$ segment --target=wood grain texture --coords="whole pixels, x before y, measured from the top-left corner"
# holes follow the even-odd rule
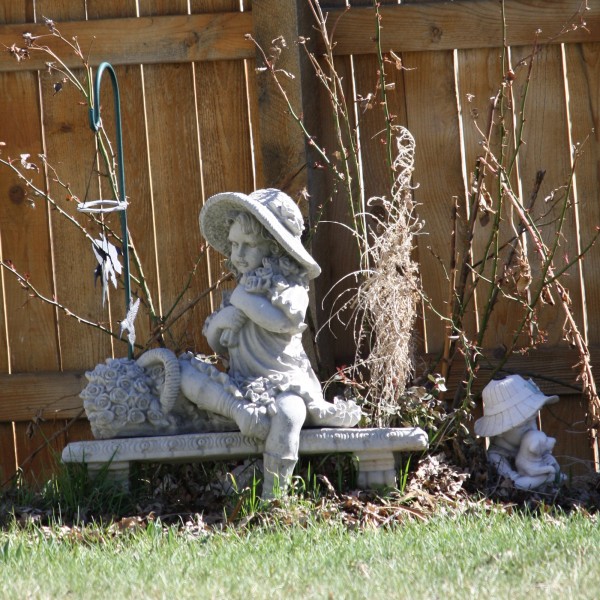
[[[519,170],[524,198],[528,198],[535,181],[537,172],[541,170],[546,172],[532,216],[541,223],[539,227],[546,245],[551,249],[557,238],[556,231],[571,170],[568,130],[561,50],[560,46],[547,46],[535,58],[531,80],[528,86],[524,105],[522,100],[525,96],[525,78],[520,76],[513,84],[516,103],[518,107],[524,106],[525,125],[522,136],[525,143],[519,153]],[[559,298],[555,298],[555,305],[540,304],[537,315],[540,329],[551,345],[561,343],[564,315]],[[577,245],[578,233],[572,207],[567,212],[554,261],[554,269],[560,269],[573,257],[577,256]],[[568,270],[562,282],[569,289],[574,314],[578,323],[582,323],[581,289],[578,270],[575,265]],[[530,249],[530,260],[534,281],[540,277],[541,262],[532,243]],[[517,65],[529,52],[525,48],[513,50],[513,64]]]
[[[57,368],[56,331],[52,311],[30,298],[11,273],[3,272],[0,279],[5,300],[0,307],[0,370],[35,370],[37,364],[39,368]],[[12,262],[21,273],[30,273],[40,287],[46,290],[52,290],[48,219],[45,203],[37,201],[37,209],[31,211],[27,189],[12,172],[3,167],[0,174],[0,185],[3,201],[3,208],[0,212],[0,241],[2,258]],[[18,159],[20,155],[26,153],[36,157],[42,150],[37,83],[37,74],[32,73],[0,74],[0,114],[3,115],[0,139],[6,145],[0,148],[3,160]],[[28,15],[26,3],[18,0],[3,3],[0,20],[4,24],[24,21]],[[30,174],[35,184],[44,188],[43,175],[32,170]],[[39,355],[30,344],[41,343]],[[8,324],[8,333],[5,327],[5,319]],[[11,346],[12,356],[7,353]]]
[[[265,185],[282,189],[294,198],[298,197],[298,193],[306,187],[305,152],[305,140],[300,128],[291,115],[287,102],[276,86],[270,73],[261,71],[255,74],[258,100],[258,118],[260,130],[260,149]],[[302,115],[302,85],[308,71],[308,67],[303,47],[297,43],[302,23],[298,10],[302,3],[287,2],[271,2],[267,0],[254,0],[252,8],[254,37],[268,57],[272,54],[271,48],[274,40],[280,36],[284,38],[286,45],[275,62],[275,68],[279,70],[278,79],[285,90],[290,104],[297,115]],[[264,62],[261,53],[256,53],[256,66],[262,68]],[[286,77],[284,72],[290,73],[294,78]]]
[[[94,158],[96,154],[94,136],[88,125],[87,108],[81,104],[82,98],[74,86],[66,85],[60,94],[55,94],[54,89],[55,76],[45,74],[42,78],[43,123],[48,160],[63,181],[69,183],[73,193],[80,198],[90,200],[99,198],[98,178],[93,176],[95,169]],[[101,288],[94,285],[94,271],[97,265],[90,242],[74,225],[55,211],[51,211],[51,223],[57,300],[72,312],[92,321],[97,321],[110,328],[109,304],[103,305]],[[111,338],[93,327],[83,327],[74,318],[59,312],[59,329],[62,369],[85,369],[103,360],[112,353]],[[76,211],[75,203],[67,199],[69,193],[50,177],[49,192],[69,214],[82,223],[87,223],[88,232],[97,240],[100,233],[100,227],[93,224]],[[68,15],[75,10],[75,4],[71,3],[65,10]]]
[[[351,223],[350,197],[345,181],[335,181],[333,172],[320,161],[314,170],[322,170],[324,184],[314,190],[310,189],[311,201],[321,215],[313,240],[313,253],[323,272],[315,281],[316,297],[321,300],[317,305],[317,326],[321,329],[318,338],[322,363],[329,375],[333,374],[335,366],[352,363],[355,354],[354,329],[351,321],[352,310],[348,307],[340,311],[351,298],[357,282],[354,276],[348,276],[359,268],[359,251],[356,240],[348,227]],[[320,113],[320,134],[317,140],[321,147],[325,149],[329,159],[338,165],[338,169],[343,172],[341,157],[349,143],[349,138],[342,123],[342,148],[337,137],[330,97],[322,85],[318,84],[315,93],[322,109]],[[350,124],[354,123],[354,92],[352,86],[352,65],[349,57],[340,57],[335,60],[335,68],[341,79]],[[350,166],[353,190],[356,199],[358,195],[358,172]],[[359,213],[361,208],[354,208]]]
[[[91,431],[90,422],[86,419],[80,419],[73,422],[66,430],[66,443],[68,444],[73,442],[90,440],[94,439]]]
[[[231,61],[205,62],[194,64],[197,92],[197,110],[201,152],[201,168],[203,183],[203,198],[198,198],[194,214],[196,226],[198,213],[204,201],[214,194],[226,191],[249,193],[254,189],[253,155],[249,116],[245,66],[242,60]],[[207,273],[203,278],[211,285],[227,272],[223,256],[211,248],[207,252],[208,261],[203,266]],[[199,12],[235,10],[239,4],[233,0],[213,0],[209,2],[197,0],[191,3],[191,12]],[[208,303],[204,303],[201,309],[194,314],[199,327],[195,339],[196,347],[212,352],[201,334],[202,325],[208,313]],[[221,291],[213,293],[212,303],[214,308],[219,307],[221,300]],[[224,285],[224,289],[234,286],[234,281]]]
[[[487,48],[497,46],[503,40],[500,4],[494,0],[404,3],[396,6],[383,6],[381,10],[383,26],[383,45],[385,51],[440,51],[452,49]],[[510,46],[531,45],[537,30],[541,29],[540,41],[552,39],[567,25],[580,22],[578,18],[572,18],[582,6],[581,0],[505,0],[506,12],[507,41]],[[324,7],[329,11],[328,26],[335,34],[336,45],[335,52],[339,55],[374,53],[374,46],[372,28],[374,8],[358,7],[347,11],[333,6],[333,2],[325,2]],[[600,7],[597,3],[589,2],[590,10],[585,12],[586,28],[579,28],[554,41],[561,42],[591,42],[600,40]]]
[[[418,214],[424,221],[427,234],[418,236],[419,253],[423,286],[434,309],[444,315],[448,313],[449,286],[446,274],[450,266],[453,196],[464,200],[466,192],[462,170],[460,138],[454,75],[454,65],[452,52],[404,53],[405,63],[415,69],[405,73],[407,116],[408,127],[417,141],[415,168],[413,180],[418,187],[414,190]],[[444,323],[426,308],[425,319],[427,352],[442,349]],[[470,323],[468,315],[464,323]]]
[[[354,57],[354,73],[357,96],[366,100],[371,93],[376,98],[371,103],[357,102],[363,177],[366,197],[383,196],[390,198],[391,188],[390,170],[386,161],[387,150],[385,114],[380,103],[381,97],[376,88],[378,81],[379,64],[376,56],[361,55]],[[393,119],[391,125],[407,125],[404,82],[404,72],[396,68],[394,61],[385,62],[386,83],[395,87],[386,92],[389,111]],[[391,156],[395,159],[395,145]]]
[[[470,186],[473,180],[477,159],[484,154],[482,143],[488,134],[493,101],[497,96],[504,80],[502,69],[502,48],[485,49],[457,51],[458,71],[458,90],[463,131],[464,150],[467,180]],[[488,258],[483,270],[483,278],[477,282],[476,297],[478,312],[478,324],[486,320],[485,312],[491,290],[491,281],[502,277],[504,264],[509,260],[519,222],[510,203],[504,200],[502,204],[497,244],[499,249],[500,266],[493,275],[493,261]],[[517,324],[524,318],[524,309],[514,301],[499,293],[490,317],[490,322],[485,331],[482,346],[488,348],[511,344]],[[496,204],[489,213],[480,209],[475,223],[472,261],[479,269],[492,235],[498,200],[498,179],[490,175],[490,169],[486,167],[487,175],[484,179],[484,185]],[[504,111],[507,116],[504,120],[507,138],[503,155],[511,157],[514,152],[514,135],[508,100],[504,104]],[[500,144],[500,110],[498,105],[493,117],[495,125],[492,130],[491,148],[498,160],[502,155]],[[509,276],[505,289],[512,294],[519,295]],[[517,190],[515,172],[511,179]],[[513,266],[519,257],[517,253],[513,259]],[[528,196],[524,202],[528,206]]]
[[[194,72],[191,64],[170,64],[166,65],[148,65],[144,67],[144,76],[151,178],[155,204],[155,217],[157,226],[156,247],[160,277],[165,279],[160,291],[163,311],[168,314],[189,280],[190,273],[201,254],[202,241],[197,220],[203,192],[194,82]],[[208,298],[176,323],[165,342],[173,349],[207,351],[208,347],[200,334],[204,315],[210,310]],[[143,7],[144,15],[158,16],[178,12],[183,14],[187,12],[187,1],[166,3],[162,2],[146,2]],[[206,268],[200,267],[196,276],[181,299],[178,309],[194,298],[207,287]]]
[[[248,12],[243,13],[235,12],[217,14],[193,15],[144,16],[139,18],[117,18],[85,21],[82,14],[77,17],[69,17],[58,10],[54,10],[55,4],[47,0],[45,3],[60,32],[68,39],[76,35],[82,49],[91,48],[90,63],[94,67],[104,60],[115,65],[131,64],[186,63],[191,62],[250,58],[254,56],[254,46],[243,37],[252,30],[252,15]],[[26,32],[36,36],[49,34],[49,29],[44,25],[25,22],[21,25],[0,25],[0,44],[9,48],[14,44],[23,46],[22,34]],[[47,59],[41,54],[32,52],[30,59],[18,61],[5,52],[0,54],[0,71],[11,71],[43,69]],[[65,60],[70,67],[76,66],[80,63],[73,55]],[[56,41],[50,37],[43,41],[54,50],[57,46]]]
[[[151,193],[145,113],[144,108],[143,69],[141,65],[115,66],[120,93],[120,101],[123,141],[123,153],[126,189],[129,204],[128,211],[128,227],[130,234],[130,244],[134,245],[139,255],[142,268],[156,310],[160,313],[160,299],[155,244],[154,198]],[[87,0],[87,17],[94,20],[121,16],[125,18],[136,16],[136,0]],[[108,73],[103,78],[101,93],[101,102],[103,123],[115,148],[116,135],[112,91]],[[145,296],[133,279],[131,285],[133,299],[140,297],[143,302],[135,322],[137,343],[144,344],[149,337],[152,328]],[[121,289],[112,293],[111,312],[112,322],[116,323],[125,317],[125,295]],[[121,342],[114,342],[116,356],[127,356],[126,334]],[[131,250],[130,266],[132,275],[136,278],[141,277]],[[122,229],[117,219],[112,219],[112,223],[120,234]]]
[[[592,240],[600,223],[600,189],[598,175],[600,171],[600,44],[565,45],[567,83],[569,92],[569,111],[572,134],[572,143],[579,146],[581,150],[576,169],[577,208],[579,219],[579,231],[581,248],[585,248]],[[600,340],[600,275],[597,266],[600,255],[600,247],[596,244],[584,259],[581,266],[585,282],[585,296],[588,324],[588,338],[590,343],[595,344]]]
[[[0,376],[1,385],[0,394],[0,422],[13,421],[27,421],[39,416],[46,420],[57,419],[69,419],[79,414],[82,408],[82,402],[78,395],[87,383],[82,372],[51,373],[26,373]]]
[[[6,423],[0,423],[0,485],[10,480],[16,472],[17,465],[16,461],[15,442],[13,432],[13,424],[10,422]]]
[[[0,180],[2,184],[3,208],[0,212],[0,224],[2,240],[2,253],[5,260],[10,260],[20,274],[28,274],[33,285],[50,298],[54,292],[48,216],[49,212],[44,199],[34,197],[16,175],[3,167]],[[59,364],[56,323],[54,309],[35,298],[21,286],[11,273],[6,272],[6,306],[11,359],[11,371],[16,372],[57,369]],[[5,91],[0,96],[0,114],[11,117],[3,119],[2,140],[7,144],[3,151],[4,158],[18,159],[21,154],[31,154],[30,161],[36,164],[39,171],[30,171],[34,184],[41,189],[45,188],[43,165],[37,156],[43,153],[39,111],[38,77],[36,73],[2,73],[0,77],[0,88]],[[31,202],[35,202],[35,208],[31,208]]]
[[[23,478],[35,488],[41,488],[56,470],[62,450],[66,444],[65,421],[57,421],[53,422],[41,422],[34,426],[29,423],[16,423],[15,433],[18,466],[23,469]]]

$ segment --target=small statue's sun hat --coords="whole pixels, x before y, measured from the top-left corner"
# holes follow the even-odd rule
[[[544,405],[555,403],[560,399],[557,395],[545,396],[532,380],[526,380],[518,375],[510,375],[503,379],[490,381],[482,391],[484,416],[475,422],[474,429],[476,435],[483,437],[496,436],[522,424],[534,416]]]
[[[291,257],[295,259],[306,271],[310,279],[317,277],[321,271],[320,267],[304,247],[301,241],[301,235],[304,223],[300,210],[292,198],[280,190],[269,188],[254,191],[249,195],[237,192],[225,192],[211,196],[201,209],[199,219],[202,234],[211,246],[224,255],[228,255],[230,251],[228,238],[230,225],[228,219],[230,213],[237,211],[248,212],[258,220]]]

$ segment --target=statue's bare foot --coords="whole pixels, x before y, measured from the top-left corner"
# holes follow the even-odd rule
[[[240,405],[235,409],[232,415],[242,434],[250,437],[257,438],[261,440],[265,440],[269,433],[271,422],[266,407],[252,403],[245,403],[240,400]]]

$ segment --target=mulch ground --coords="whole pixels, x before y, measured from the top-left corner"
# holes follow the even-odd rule
[[[295,493],[290,498],[262,503],[256,497],[257,487],[252,485],[253,463],[238,465],[234,469],[236,484],[221,464],[208,473],[205,465],[153,466],[139,476],[146,487],[124,514],[79,514],[78,519],[62,514],[59,525],[75,532],[85,522],[112,521],[115,532],[146,526],[150,521],[179,526],[184,531],[201,534],[230,527],[240,528],[271,524],[303,524],[316,519],[341,522],[350,529],[375,528],[395,525],[409,519],[425,521],[437,514],[521,510],[547,513],[551,511],[596,513],[600,507],[600,474],[577,477],[559,487],[549,487],[533,492],[526,492],[515,489],[511,482],[500,478],[488,468],[482,448],[474,443],[447,453],[441,452],[421,457],[409,473],[402,490],[372,491],[355,490],[352,485],[352,463],[335,457],[324,458],[318,466],[319,476],[305,472],[295,482]],[[56,507],[43,505],[42,498],[32,495],[29,505],[18,504],[15,491],[6,490],[0,502],[0,516],[4,525],[14,521],[23,525],[34,522],[43,527],[56,523]],[[307,477],[312,485],[307,489]]]

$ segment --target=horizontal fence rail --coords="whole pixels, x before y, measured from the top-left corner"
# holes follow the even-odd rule
[[[540,42],[563,43],[600,42],[600,6],[594,2],[589,2],[589,9],[583,15],[578,28],[570,31],[571,16],[578,14],[582,6],[581,0],[505,0],[505,18],[503,22],[499,1],[495,0],[466,0],[464,1],[408,3],[381,7],[382,27],[382,46],[385,51],[412,52],[491,48],[497,47],[498,40],[502,40],[505,27],[507,45],[512,46],[530,46],[535,37],[539,37]],[[329,29],[336,42],[334,55],[356,55],[373,53],[375,13],[374,8],[357,6],[349,9],[337,8],[331,11],[328,16]],[[558,35],[568,33],[565,38]]]
[[[70,39],[75,37],[84,54],[89,56],[91,67],[105,61],[115,65],[171,63],[187,63],[195,61],[212,61],[254,58],[254,46],[244,36],[252,31],[252,16],[250,12],[232,13],[104,19],[91,21],[57,22],[56,27],[65,38]],[[49,57],[32,51],[29,59],[17,60],[9,53],[12,45],[25,46],[23,33],[31,34],[54,51],[59,47],[46,25],[42,24],[0,25],[0,46],[8,50],[0,55],[0,71],[14,71],[44,69]],[[75,67],[80,65],[76,57],[69,56],[66,61],[68,66]]]

